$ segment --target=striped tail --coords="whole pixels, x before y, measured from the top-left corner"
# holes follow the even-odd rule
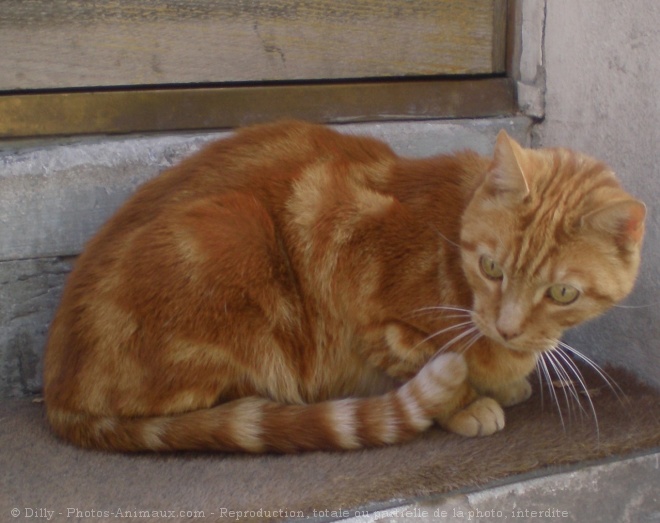
[[[177,415],[147,418],[94,417],[49,408],[48,417],[55,431],[62,437],[83,447],[123,451],[152,451],[207,450],[260,453],[339,449],[355,449],[403,442],[428,428],[436,418],[445,418],[465,404],[467,366],[462,356],[451,353],[434,358],[412,379],[398,389],[377,397],[334,400],[306,405],[286,405],[255,397],[244,398],[211,408]]]

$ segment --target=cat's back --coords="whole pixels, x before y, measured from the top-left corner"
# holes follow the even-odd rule
[[[248,214],[267,228],[295,220],[297,203],[309,201],[311,187],[331,203],[345,197],[345,185],[351,185],[353,200],[363,192],[384,187],[397,157],[385,143],[369,137],[342,134],[326,126],[298,121],[285,121],[244,128],[227,138],[216,141],[141,186],[87,244],[77,263],[72,280],[92,283],[105,278],[104,274],[122,258],[133,257],[141,251],[140,243],[146,241],[153,243],[159,235],[186,235],[183,228],[176,234],[179,223],[188,223],[194,228],[195,222],[202,223],[203,208],[209,208],[209,200],[214,200],[218,207],[237,207],[236,211]],[[81,273],[92,273],[90,277],[82,277]]]
[[[339,202],[348,193],[344,190],[333,191],[332,186],[354,185],[376,186],[396,157],[387,145],[374,139],[342,135],[327,127],[299,122],[286,122],[247,128],[214,143],[143,185],[88,243],[71,273],[51,329],[45,357],[46,394],[51,401],[82,401],[82,390],[100,390],[95,382],[104,377],[99,369],[104,369],[109,381],[121,375],[128,391],[137,384],[140,369],[149,367],[158,347],[168,347],[168,337],[199,338],[209,345],[217,330],[217,317],[225,317],[241,304],[261,310],[282,312],[283,317],[298,318],[302,310],[294,274],[306,249],[292,245],[305,239],[291,228],[296,210],[307,211],[311,186],[324,189],[324,195]],[[90,381],[73,388],[66,384],[82,377]],[[135,369],[129,368],[128,352],[137,356]],[[247,339],[247,334],[236,332],[236,339]],[[108,383],[106,389],[113,390],[119,385]],[[310,183],[322,178],[331,183]]]
[[[342,134],[326,126],[299,121],[285,121],[243,128],[230,137],[214,142],[141,186],[89,242],[83,254],[84,259],[103,251],[116,252],[118,243],[124,243],[127,236],[134,235],[136,230],[162,220],[166,216],[193,208],[196,202],[210,197],[231,194],[243,194],[262,205],[265,211],[272,215],[280,214],[295,195],[297,182],[302,179],[322,179],[328,182],[322,184],[329,188],[347,177],[357,179],[360,185],[382,187],[390,167],[398,158],[388,145],[371,137]]]
[[[153,215],[153,211],[166,204],[177,204],[184,201],[226,191],[249,191],[255,196],[265,198],[285,198],[293,183],[311,166],[322,164],[364,165],[394,161],[396,156],[387,144],[369,137],[342,134],[326,126],[299,121],[285,121],[276,123],[252,126],[240,130],[230,137],[216,141],[144,185],[126,207],[131,207],[133,202]]]

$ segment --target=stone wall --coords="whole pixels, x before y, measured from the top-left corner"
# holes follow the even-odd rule
[[[535,144],[543,146],[569,146],[583,151],[609,163],[629,191],[646,202],[648,209],[647,229],[641,274],[634,294],[626,301],[628,308],[617,308],[600,319],[571,333],[567,338],[570,343],[601,363],[607,362],[629,368],[649,382],[660,387],[660,217],[658,209],[660,198],[660,65],[658,54],[660,47],[660,3],[656,0],[637,0],[626,2],[615,0],[553,0],[547,2],[544,44],[544,65],[546,81],[545,120],[535,130]]]

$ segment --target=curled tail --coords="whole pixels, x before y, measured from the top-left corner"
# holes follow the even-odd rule
[[[402,442],[425,430],[452,405],[458,405],[466,382],[467,368],[461,355],[445,354],[432,360],[412,379],[398,389],[377,397],[333,400],[307,405],[286,405],[255,397],[244,398],[211,408],[177,415],[145,418],[95,417],[49,408],[48,417],[55,431],[63,438],[85,447],[124,451],[214,450],[260,453],[265,452],[289,452],[332,449],[354,449]]]

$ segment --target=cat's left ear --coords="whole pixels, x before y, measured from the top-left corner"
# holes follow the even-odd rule
[[[498,133],[493,159],[486,182],[489,188],[493,193],[510,198],[521,200],[529,194],[529,188],[524,169],[526,162],[526,157],[523,148],[503,130]]]
[[[594,211],[583,217],[582,223],[590,225],[593,229],[608,233],[614,236],[619,244],[625,247],[632,247],[636,246],[641,242],[644,232],[644,222],[646,214],[646,206],[640,201],[631,198],[629,199],[615,201],[604,206]]]

